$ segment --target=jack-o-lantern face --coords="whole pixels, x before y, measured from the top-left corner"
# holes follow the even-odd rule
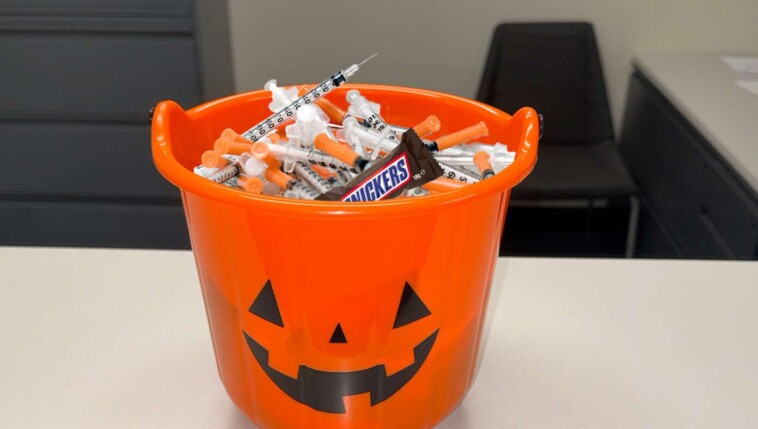
[[[360,370],[341,372],[320,370],[303,364],[299,366],[296,378],[291,377],[270,366],[268,350],[243,330],[244,337],[253,355],[263,370],[275,385],[291,398],[316,410],[331,413],[345,413],[343,397],[365,393],[370,393],[371,407],[382,402],[397,392],[411,380],[425,362],[437,338],[438,329],[413,347],[414,362],[406,367],[388,376],[384,363]],[[397,309],[392,329],[398,329],[431,315],[430,311],[410,285],[406,281]],[[249,308],[249,312],[281,328],[285,327],[271,281],[267,281]],[[337,323],[330,337],[323,340],[331,344],[350,344],[350,337],[346,336],[341,323]]]

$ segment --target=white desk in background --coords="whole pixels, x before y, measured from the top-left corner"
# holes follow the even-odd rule
[[[758,428],[758,262],[506,258],[498,261],[491,301],[487,340],[478,377],[462,405],[439,427],[447,429],[484,428]],[[183,251],[17,248],[0,248],[2,352],[0,356],[0,426],[11,428],[253,428],[227,398],[217,373],[192,253]]]

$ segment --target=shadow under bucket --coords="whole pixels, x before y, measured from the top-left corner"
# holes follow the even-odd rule
[[[418,123],[431,113],[441,118],[440,136],[484,120],[491,134],[481,142],[506,144],[517,155],[513,164],[495,176],[459,190],[427,196],[361,203],[308,201],[249,194],[211,182],[192,173],[192,168],[225,127],[241,133],[269,114],[270,92],[256,91],[209,102],[186,112],[172,100],[160,103],[155,109],[152,131],[152,153],[157,170],[180,189],[206,307],[220,377],[231,399],[260,428],[426,428],[440,422],[459,404],[474,378],[487,301],[511,188],[525,178],[536,162],[539,128],[538,115],[530,108],[521,109],[513,116],[472,100],[430,91],[389,86],[344,84],[327,97],[343,107],[345,93],[352,88],[380,104],[386,122],[405,125]]]

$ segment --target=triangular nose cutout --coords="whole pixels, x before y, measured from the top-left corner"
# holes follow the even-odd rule
[[[347,341],[343,331],[340,324],[338,323],[331,337],[329,342],[332,343],[347,343]]]

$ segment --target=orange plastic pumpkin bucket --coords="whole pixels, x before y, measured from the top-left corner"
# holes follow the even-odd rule
[[[519,110],[513,117],[490,106],[459,97],[429,91],[378,85],[343,85],[327,97],[343,107],[346,90],[354,88],[382,105],[382,114],[389,123],[416,124],[432,113],[442,120],[441,135],[484,120],[491,132],[485,142],[502,142],[518,154],[513,164],[496,176],[455,191],[428,196],[367,203],[343,203],[297,200],[248,194],[210,182],[192,173],[192,168],[225,127],[241,132],[268,115],[269,91],[256,91],[211,102],[185,112],[173,101],[164,101],[155,108],[152,130],[152,151],[156,168],[181,191],[221,380],[234,403],[256,424],[263,428],[429,428],[446,417],[460,402],[473,380],[488,295],[510,192],[532,169],[536,160],[539,129],[538,116],[530,107]]]

